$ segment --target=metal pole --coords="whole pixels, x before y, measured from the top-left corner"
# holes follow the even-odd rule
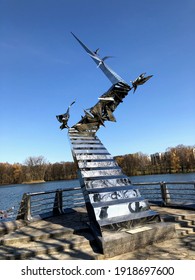
[[[31,195],[30,194],[26,194],[25,208],[25,212],[24,219],[29,221],[29,219],[30,221],[32,217],[31,216]]]
[[[162,197],[163,206],[166,206],[166,187],[165,182],[160,182],[161,193]]]
[[[170,204],[170,195],[166,182],[160,182],[161,191],[162,197],[163,205],[166,206],[169,204]]]
[[[63,213],[63,209],[62,194],[62,189],[57,189],[56,192],[54,203],[53,209],[53,213],[54,215],[58,215]]]

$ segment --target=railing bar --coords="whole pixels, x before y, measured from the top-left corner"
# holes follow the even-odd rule
[[[144,185],[142,186],[147,185],[159,185],[162,183],[160,182],[146,182],[148,183],[145,182],[143,183],[133,183],[131,184],[137,186],[141,186]]]
[[[42,213],[43,211],[48,210],[52,211],[53,209],[54,208],[56,207],[48,208],[46,206],[45,208],[34,210],[31,212],[31,215],[33,215],[33,213],[37,213],[38,212]]]
[[[81,197],[76,197],[78,198],[70,201],[84,200],[83,199],[85,198]],[[64,196],[63,201],[68,201]]]
[[[191,185],[192,183],[194,186],[195,182],[195,181],[189,181],[191,182],[185,181],[181,182],[177,182],[171,181],[173,182],[146,182],[136,183],[132,183],[132,185],[140,185],[138,186],[145,185],[158,185],[162,183],[169,184],[187,184]]]
[[[51,205],[53,208],[53,203],[45,203],[43,204],[37,204],[31,205],[31,208],[34,208],[46,205]]]
[[[173,181],[169,182],[169,181],[164,183],[169,184],[195,184],[195,181],[183,181],[177,182]]]
[[[12,212],[12,216],[16,215],[29,216],[34,215],[34,213],[42,213],[47,211],[51,211],[60,208],[55,199],[60,193],[61,201],[61,207],[64,209],[77,207],[85,205],[85,200],[80,186],[78,187],[72,187],[61,189],[52,190],[48,191],[29,193],[24,194],[28,200],[22,199],[24,205],[22,208],[22,202],[18,205],[20,210]],[[195,181],[185,182],[175,182],[151,182],[133,183],[132,186],[139,186],[140,194],[144,197],[149,201],[163,201],[161,190],[163,185],[165,188],[164,193],[170,195],[170,201],[191,201],[193,204],[195,200],[195,187]],[[25,210],[25,206],[26,200],[30,205]]]
[[[188,200],[195,201],[195,199],[193,199],[182,197],[173,197],[175,198],[171,198],[171,200],[179,200],[177,199],[182,200]]]
[[[157,190],[155,189],[160,189],[160,185],[155,187],[149,187],[151,188],[142,186],[138,189],[147,190],[151,190],[152,189]]]
[[[27,195],[34,196],[52,193],[56,193],[57,189],[56,190],[52,190],[43,192],[38,192],[32,193],[34,192],[27,193]],[[77,190],[81,190],[81,188],[79,187],[72,187],[74,188],[70,187],[69,188],[59,189],[64,192]]]
[[[67,197],[63,197],[62,200],[65,201],[69,201],[67,200],[73,201],[74,200],[83,199],[83,197],[74,197],[76,198],[69,197],[71,198]]]
[[[34,202],[32,203],[36,202],[48,200],[54,200],[55,196],[50,198],[36,199],[31,199],[31,202]]]
[[[75,205],[82,205],[80,204],[84,205],[86,203],[82,202],[84,203],[80,202],[78,203],[74,203],[73,207]]]
[[[191,197],[195,196],[195,194],[185,193],[186,194],[182,193],[180,193],[176,192],[178,193],[172,192],[167,192],[165,193],[172,195],[170,194],[174,195],[178,195],[189,196],[193,196]]]
[[[183,194],[191,194],[191,195],[195,195],[195,189],[194,192],[189,192],[190,190],[188,190],[188,192],[183,192],[183,190],[179,190],[179,189],[177,190],[168,189],[167,193],[173,193],[174,194],[176,193],[177,194],[179,192],[179,193],[183,193]],[[192,191],[192,190],[191,191]]]
[[[144,193],[146,194],[143,193],[140,195],[145,196],[155,196],[153,195],[160,196],[161,198],[161,194],[157,193]]]
[[[75,191],[70,191],[67,193],[78,194],[82,194],[82,191],[80,190],[75,190],[77,191],[73,190]],[[64,192],[62,193],[66,194],[66,192]]]
[[[151,190],[154,194],[154,192],[158,193],[162,193],[160,191],[160,188],[159,190],[153,189],[149,189],[150,192]],[[140,192],[146,192],[148,190],[143,189],[139,189]]]
[[[195,189],[188,189],[182,188],[184,189],[178,188],[169,188],[169,191],[191,191],[195,192]]]
[[[186,189],[188,188],[171,188],[173,187],[169,188],[170,192],[172,190],[180,190],[183,191],[181,190],[187,191],[185,190],[190,191],[195,191],[195,189],[191,188]],[[155,190],[158,188],[140,188],[138,189],[142,191],[146,190],[147,191]]]
[[[84,194],[72,194],[68,195],[63,195],[63,197],[79,197],[83,195]]]

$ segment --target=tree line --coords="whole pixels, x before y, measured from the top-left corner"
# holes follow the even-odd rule
[[[164,153],[157,153],[149,156],[146,154],[141,153],[129,154],[115,157],[117,162],[127,176],[145,175],[154,174],[180,173],[195,172],[195,146],[189,146],[179,145],[175,147],[168,147]]]
[[[114,157],[116,161],[126,175],[130,176],[152,174],[158,174],[190,172],[195,172],[195,146],[191,146],[177,145],[179,146],[167,148],[164,153],[158,153],[149,156],[140,152],[133,154],[128,154]],[[77,165],[73,162],[63,162],[49,163],[42,155],[37,157],[28,157],[23,164],[17,163],[12,164],[6,163],[0,163],[0,185],[5,184],[18,184],[26,182],[47,181],[68,180],[77,179]]]
[[[12,164],[6,163],[0,163],[0,184],[17,184],[35,182],[47,181],[68,180],[77,178],[77,170],[76,165],[72,162],[61,162],[52,164],[47,162],[47,161],[42,155],[37,157],[30,157],[25,160],[24,164],[16,163]]]

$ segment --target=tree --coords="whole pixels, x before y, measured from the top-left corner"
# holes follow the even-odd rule
[[[23,179],[22,168],[21,164],[13,164],[12,169],[13,169],[13,173],[12,177],[13,179],[13,183],[16,184],[22,183]]]
[[[29,157],[25,160],[24,164],[26,168],[25,167],[26,173],[26,180],[29,181],[44,180],[45,173],[46,167],[46,160],[43,156],[40,156],[36,157]]]

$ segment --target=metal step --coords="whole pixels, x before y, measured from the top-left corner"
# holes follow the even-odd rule
[[[114,224],[128,221],[135,220],[143,218],[147,218],[147,217],[151,218],[152,217],[156,217],[157,213],[155,211],[149,210],[148,211],[140,212],[142,213],[137,213],[121,216],[117,216],[114,218],[109,218],[101,220],[99,220],[100,227],[101,226],[105,226],[110,224]]]

